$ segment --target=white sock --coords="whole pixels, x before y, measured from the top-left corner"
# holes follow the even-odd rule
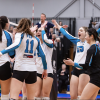
[[[22,100],[27,100],[27,96],[23,96]]]
[[[5,95],[1,94],[1,100],[9,100],[9,94]]]
[[[34,100],[41,100],[41,98],[39,97],[34,97]]]
[[[80,100],[80,97],[82,96],[78,96],[77,100]]]
[[[50,100],[50,98],[48,97],[43,97],[42,100]]]

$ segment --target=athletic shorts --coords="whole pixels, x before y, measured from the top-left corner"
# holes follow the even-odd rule
[[[36,82],[37,80],[37,72],[35,71],[31,72],[27,71],[21,71],[13,70],[13,78],[14,78],[22,82],[24,82],[25,79],[25,83],[28,84],[32,84]]]
[[[7,62],[1,66],[0,67],[0,80],[6,80],[10,78],[11,78],[12,74],[11,73],[10,62]]]
[[[78,77],[82,74],[87,74],[87,72],[86,71],[82,69],[83,70],[78,70],[77,68],[73,67],[73,70],[72,75],[74,75]]]
[[[54,78],[52,77],[55,76],[51,73],[48,73],[48,77]],[[42,74],[37,73],[37,76],[41,78],[42,79],[43,79],[42,76]]]
[[[90,76],[90,83],[91,83],[99,87],[100,87],[100,72],[92,74]]]

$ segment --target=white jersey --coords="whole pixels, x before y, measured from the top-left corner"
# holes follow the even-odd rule
[[[81,41],[80,39],[73,36],[66,31],[62,28],[60,28],[60,30],[65,37],[67,38],[73,43],[77,45],[75,58],[74,61],[75,62],[80,64],[84,64],[86,59],[87,50],[91,47],[90,46],[86,41],[82,42]]]
[[[81,41],[77,43],[76,53],[74,61],[75,63],[84,64],[86,59],[87,51],[88,50],[90,46],[86,41],[82,42]]]
[[[41,44],[41,48],[42,47],[44,52],[46,56],[47,68],[47,73],[53,73],[53,69],[51,59],[52,59],[53,47],[53,41],[49,39],[47,39],[47,37],[44,30],[43,32],[42,30],[42,34],[43,44]],[[37,51],[36,63],[37,69],[37,73],[42,74],[43,72],[43,67],[42,60],[38,52]]]
[[[9,32],[4,30],[3,32],[2,30],[2,42],[0,42],[0,51],[1,51],[7,47],[12,44],[12,34]],[[8,61],[10,61],[9,55],[10,56],[14,55],[14,51],[10,52],[8,53],[10,54],[7,53],[0,57],[0,66],[4,64]]]
[[[43,60],[44,68],[45,69],[47,69],[46,61],[45,56],[41,48],[39,39],[37,37],[33,37],[25,33],[16,33],[15,38],[15,42],[4,50],[1,51],[2,54],[4,54],[15,49],[16,49],[16,54],[15,61],[14,70],[25,71],[37,71],[37,70],[34,60],[34,51],[36,51],[36,48],[38,50]]]

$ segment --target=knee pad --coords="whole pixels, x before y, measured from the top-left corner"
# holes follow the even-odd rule
[[[1,100],[9,100],[9,94],[5,95],[1,94]]]

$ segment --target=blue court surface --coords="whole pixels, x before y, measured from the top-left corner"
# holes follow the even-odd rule
[[[59,93],[57,97],[58,98],[62,98],[60,99],[64,98],[69,99],[70,98],[70,94]],[[95,98],[100,99],[100,95],[96,95],[98,96]]]

